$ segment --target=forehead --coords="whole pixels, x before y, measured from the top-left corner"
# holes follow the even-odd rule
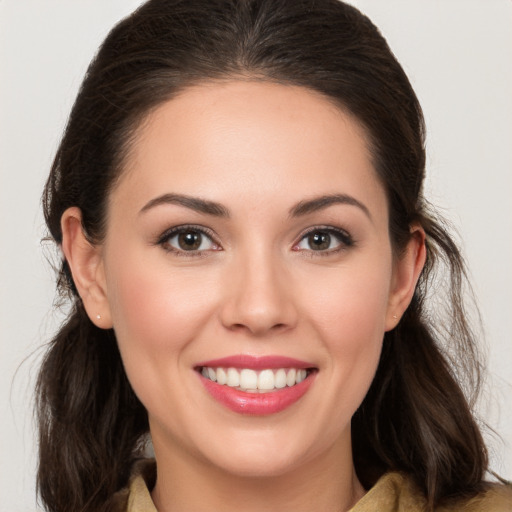
[[[296,201],[298,196],[335,193],[356,194],[370,202],[375,202],[375,195],[384,194],[372,164],[366,134],[358,121],[321,94],[302,87],[257,81],[238,80],[226,82],[212,82],[187,88],[174,98],[156,108],[139,127],[125,162],[119,186],[119,192],[136,191],[135,203],[166,192],[192,194],[221,202],[249,197],[267,203],[274,198],[283,203]]]

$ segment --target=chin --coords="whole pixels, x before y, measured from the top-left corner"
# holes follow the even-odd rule
[[[272,435],[268,430],[258,435],[248,436],[241,435],[236,439],[232,439],[227,450],[223,447],[210,447],[209,453],[203,453],[209,459],[209,463],[217,467],[222,471],[228,474],[244,478],[260,478],[280,477],[295,471],[302,466],[308,464],[314,456],[313,452],[318,450],[308,449],[307,439],[302,436],[294,440],[287,437]]]
[[[267,453],[263,453],[252,457],[241,454],[234,457],[230,457],[230,460],[217,461],[216,465],[226,473],[242,478],[253,479],[260,479],[280,477],[292,472],[301,465],[296,459],[283,456],[276,456],[275,452],[271,455]]]

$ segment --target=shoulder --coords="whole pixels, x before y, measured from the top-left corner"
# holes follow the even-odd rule
[[[424,512],[426,508],[426,502],[422,493],[408,476],[397,472],[392,472],[384,474],[359,502],[349,512],[373,512],[377,510],[381,512]],[[512,512],[512,485],[488,484],[485,491],[471,498],[460,498],[436,507],[435,512]]]
[[[469,512],[512,512],[512,485],[500,484],[488,484],[487,489],[483,492],[469,499],[462,499],[439,508],[438,512],[450,512],[454,511]]]
[[[117,493],[116,494],[109,509],[112,512],[157,512],[155,507],[151,498],[151,490],[154,486],[156,479],[156,464],[154,459],[141,459],[135,463],[132,471],[132,475],[128,486]]]

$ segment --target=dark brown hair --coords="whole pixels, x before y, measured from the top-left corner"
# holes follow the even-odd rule
[[[420,105],[405,74],[376,27],[356,9],[336,0],[151,0],[113,28],[89,68],[73,108],[45,189],[43,200],[45,217],[52,238],[60,245],[62,238],[60,219],[66,208],[77,205],[83,213],[83,229],[92,243],[100,243],[104,237],[107,198],[120,174],[135,131],[149,112],[191,84],[212,80],[246,77],[302,86],[319,92],[355,116],[366,129],[375,168],[387,192],[390,211],[390,236],[397,255],[409,239],[411,223],[420,223],[427,235],[427,261],[411,304],[397,328],[385,335],[381,359],[373,384],[353,419],[353,448],[356,471],[362,483],[369,488],[387,470],[400,470],[410,475],[424,493],[430,508],[447,497],[469,495],[480,490],[488,456],[470,406],[479,385],[479,369],[474,340],[466,319],[462,299],[465,274],[461,254],[443,226],[429,211],[421,192],[425,167],[424,124]],[[141,444],[148,429],[147,412],[134,394],[125,375],[113,331],[97,329],[87,317],[64,260],[58,286],[69,293],[73,306],[68,318],[51,343],[41,369],[38,384],[38,410],[40,426],[38,489],[43,502],[51,512],[108,510],[110,497],[126,484],[134,460],[141,455]],[[441,263],[447,268],[444,323],[426,304],[434,273]]]

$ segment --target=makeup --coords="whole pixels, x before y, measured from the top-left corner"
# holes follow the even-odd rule
[[[299,400],[308,391],[318,370],[309,363],[295,359],[281,356],[273,356],[255,357],[247,355],[239,355],[203,362],[195,367],[203,385],[209,394],[217,401],[231,410],[240,414],[259,415],[275,414],[289,407]]]

